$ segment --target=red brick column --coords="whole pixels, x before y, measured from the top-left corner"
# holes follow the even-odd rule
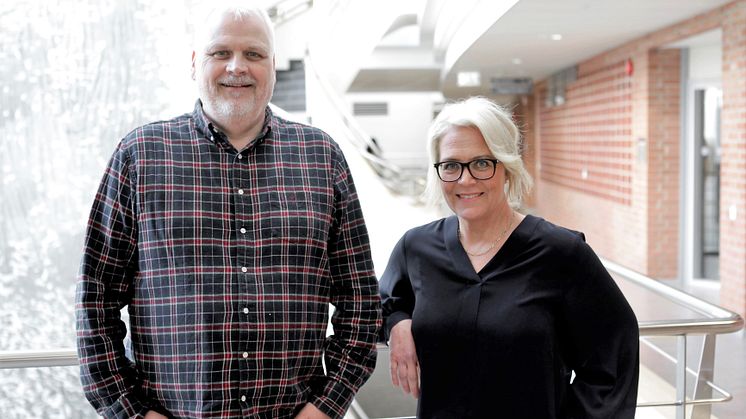
[[[746,317],[746,1],[731,3],[726,11],[722,27],[723,33],[723,62],[722,77],[723,101],[721,135],[722,154],[721,165],[721,178],[720,251],[721,305]]]
[[[681,107],[680,88],[680,51],[676,49],[654,49],[649,52],[648,69],[648,113],[647,160],[648,182],[647,186],[648,202],[647,220],[648,226],[648,275],[655,278],[676,278],[678,271],[679,236],[680,118]]]

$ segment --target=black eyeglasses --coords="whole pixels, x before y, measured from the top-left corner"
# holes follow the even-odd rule
[[[467,168],[473,178],[479,180],[486,180],[492,178],[496,171],[496,166],[499,160],[493,159],[480,158],[467,162],[449,161],[445,161],[433,164],[440,179],[445,182],[454,182],[459,180],[463,174],[464,168]]]

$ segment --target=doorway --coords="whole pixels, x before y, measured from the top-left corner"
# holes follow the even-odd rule
[[[720,125],[722,105],[722,89],[718,84],[694,86],[689,96],[691,103],[692,132],[690,138],[692,142],[692,198],[692,228],[691,279],[719,280],[719,246],[720,180],[720,164],[721,158]]]

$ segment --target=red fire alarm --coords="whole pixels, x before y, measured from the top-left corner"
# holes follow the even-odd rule
[[[627,59],[625,62],[625,71],[626,75],[630,76],[633,74],[634,70],[634,68],[633,63],[631,59]]]

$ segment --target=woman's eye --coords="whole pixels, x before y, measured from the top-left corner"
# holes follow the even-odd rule
[[[453,162],[447,162],[442,165],[443,169],[443,170],[450,171],[456,171],[460,169],[460,164]]]
[[[474,166],[478,169],[486,169],[490,166],[490,162],[488,160],[484,160],[480,159],[481,160],[477,160],[474,162]]]

